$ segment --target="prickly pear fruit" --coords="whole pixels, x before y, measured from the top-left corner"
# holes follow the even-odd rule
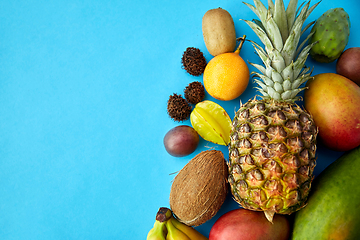
[[[332,62],[338,58],[341,54],[345,48],[348,42],[350,31],[350,20],[348,15],[343,8],[334,8],[326,11],[323,15],[318,18],[311,31],[313,34],[309,40],[310,44],[318,41],[318,43],[314,45],[310,51],[310,54],[315,61],[328,63]]]

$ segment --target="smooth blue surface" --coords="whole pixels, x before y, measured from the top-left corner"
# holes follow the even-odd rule
[[[182,94],[185,87],[192,81],[202,81],[202,77],[189,76],[181,67],[181,56],[187,47],[197,47],[203,51],[208,61],[211,57],[204,46],[201,28],[201,20],[204,13],[211,8],[221,7],[229,11],[233,17],[238,37],[246,34],[248,39],[259,41],[248,26],[238,19],[252,19],[256,16],[240,1],[128,1],[79,1],[40,1],[13,0],[0,2],[0,239],[6,240],[15,239],[145,239],[148,231],[152,228],[158,208],[163,206],[168,207],[171,183],[176,173],[196,154],[211,147],[223,151],[227,159],[227,148],[201,140],[198,149],[189,156],[181,158],[172,157],[165,151],[162,140],[166,132],[179,124],[169,118],[166,111],[166,105],[169,95],[176,93]],[[342,7],[349,13],[352,24],[350,39],[347,47],[359,47],[359,4],[357,0],[347,1],[323,0],[310,16],[307,22],[313,21],[329,8]],[[218,101],[206,94],[206,99],[212,100],[223,106],[232,118],[240,100],[244,102],[256,95],[252,82],[240,98],[227,102]],[[327,149],[320,145],[315,173],[318,174],[341,154]],[[211,226],[220,215],[239,206],[229,196],[218,214],[211,220],[196,229],[208,236]],[[335,72],[335,63],[320,64],[308,59],[307,66],[314,66],[314,74],[325,72]],[[251,45],[247,41],[240,54],[247,61],[260,63]],[[182,123],[190,125],[189,120]]]

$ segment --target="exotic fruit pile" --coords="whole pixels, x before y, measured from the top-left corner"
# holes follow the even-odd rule
[[[256,80],[263,95],[263,100],[254,99],[240,106],[233,121],[229,151],[229,181],[234,198],[245,208],[264,212],[270,222],[275,213],[290,214],[305,206],[305,202],[309,193],[315,165],[315,158],[317,129],[310,115],[294,103],[297,99],[297,94],[303,89],[299,86],[311,78],[308,68],[304,68],[304,63],[313,44],[306,47],[302,50],[298,47],[303,24],[313,9],[308,3],[300,10],[300,14],[296,17],[296,8],[297,1],[291,1],[286,12],[282,1],[278,1],[267,10],[260,1],[254,0],[255,6],[247,4],[261,20],[256,22],[246,21],[265,45],[265,50],[254,42],[253,46],[266,67],[253,64],[260,72],[255,75],[261,79]],[[283,21],[286,15],[287,21]],[[298,57],[296,51],[300,51]]]
[[[357,169],[360,163],[360,112],[358,106],[360,99],[360,47],[345,48],[350,38],[350,18],[343,8],[329,9],[316,20],[307,22],[310,15],[320,2],[311,5],[309,1],[298,5],[298,0],[289,0],[286,8],[283,0],[267,1],[267,7],[259,0],[253,0],[254,4],[244,3],[251,14],[255,13],[258,19],[244,21],[246,26],[262,43],[253,42],[252,35],[241,31],[242,37],[236,37],[235,24],[229,12],[221,8],[209,9],[202,18],[202,31],[206,49],[211,56],[206,60],[200,49],[189,46],[181,59],[182,67],[194,78],[198,78],[184,89],[184,97],[175,93],[168,98],[167,114],[176,122],[186,122],[168,131],[164,138],[164,145],[167,152],[174,157],[183,157],[194,153],[203,142],[216,146],[203,145],[207,150],[198,152],[176,175],[171,185],[169,200],[170,209],[162,208],[147,239],[208,239],[193,228],[209,221],[218,214],[229,195],[241,206],[218,217],[210,231],[209,240],[245,240],[332,239],[360,239],[359,194]],[[317,161],[328,161],[327,157],[317,155],[317,141],[321,142],[319,148],[327,148],[334,151],[350,151],[315,177],[314,171]],[[260,94],[247,101],[235,101],[240,106],[234,108],[234,118],[229,115],[221,103],[231,104],[232,100],[237,99],[247,90],[250,79],[257,84],[256,88]],[[304,66],[309,56],[324,65],[336,60],[336,73],[330,72],[312,74],[311,67]],[[259,63],[249,62],[245,55],[247,45],[254,48]]]

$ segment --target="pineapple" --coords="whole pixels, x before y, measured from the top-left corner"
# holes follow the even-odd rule
[[[315,43],[305,46],[312,34],[311,33],[299,44],[301,35],[315,22],[310,23],[303,28],[306,19],[318,3],[310,7],[310,2],[303,4],[297,9],[298,0],[291,0],[286,10],[282,0],[268,1],[268,9],[258,0],[254,0],[255,6],[245,3],[261,20],[245,21],[253,30],[265,46],[265,50],[255,42],[251,41],[257,53],[264,65],[249,63],[259,71],[254,73],[259,92],[262,94],[262,99],[255,98],[240,106],[233,120],[229,148],[229,181],[234,199],[244,208],[264,212],[268,220],[272,221],[274,214],[290,214],[305,206],[313,178],[313,171],[316,164],[316,139],[318,130],[310,114],[295,103],[300,98],[297,94],[303,90],[302,84],[311,78],[311,71],[304,66],[310,49]]]

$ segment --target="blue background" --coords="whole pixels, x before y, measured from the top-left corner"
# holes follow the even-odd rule
[[[169,196],[171,183],[176,173],[193,157],[201,151],[213,148],[220,150],[228,157],[227,148],[201,140],[198,149],[188,157],[178,158],[170,156],[164,149],[163,138],[167,131],[180,124],[190,125],[189,121],[178,123],[169,118],[166,111],[168,96],[174,93],[183,94],[183,90],[191,81],[202,81],[202,77],[195,77],[188,74],[181,67],[181,56],[187,47],[196,47],[202,50],[207,60],[211,59],[203,41],[201,26],[202,17],[208,9],[220,7],[226,9],[233,16],[238,37],[246,34],[248,39],[259,41],[248,26],[241,19],[252,19],[256,16],[240,1],[231,0],[215,1],[150,1],[128,0],[122,1],[108,0],[96,1],[13,0],[0,2],[0,239],[145,239],[154,222],[158,207],[169,207]],[[316,19],[329,8],[342,7],[349,13],[352,25],[348,47],[358,47],[360,17],[358,12],[360,4],[357,0],[347,1],[323,0],[309,17],[307,23]],[[217,101],[207,94],[206,99],[220,103],[232,118],[239,107],[239,101],[245,102],[256,95],[252,81],[245,92],[237,99],[227,102]],[[343,153],[329,150],[319,144],[318,161],[315,171],[316,175]],[[213,219],[195,229],[207,236],[215,220],[228,211],[239,207],[229,195],[218,214]],[[307,65],[314,66],[313,75],[323,72],[335,72],[335,63],[319,64],[308,58]],[[240,54],[247,61],[260,63],[250,43],[246,42]]]

